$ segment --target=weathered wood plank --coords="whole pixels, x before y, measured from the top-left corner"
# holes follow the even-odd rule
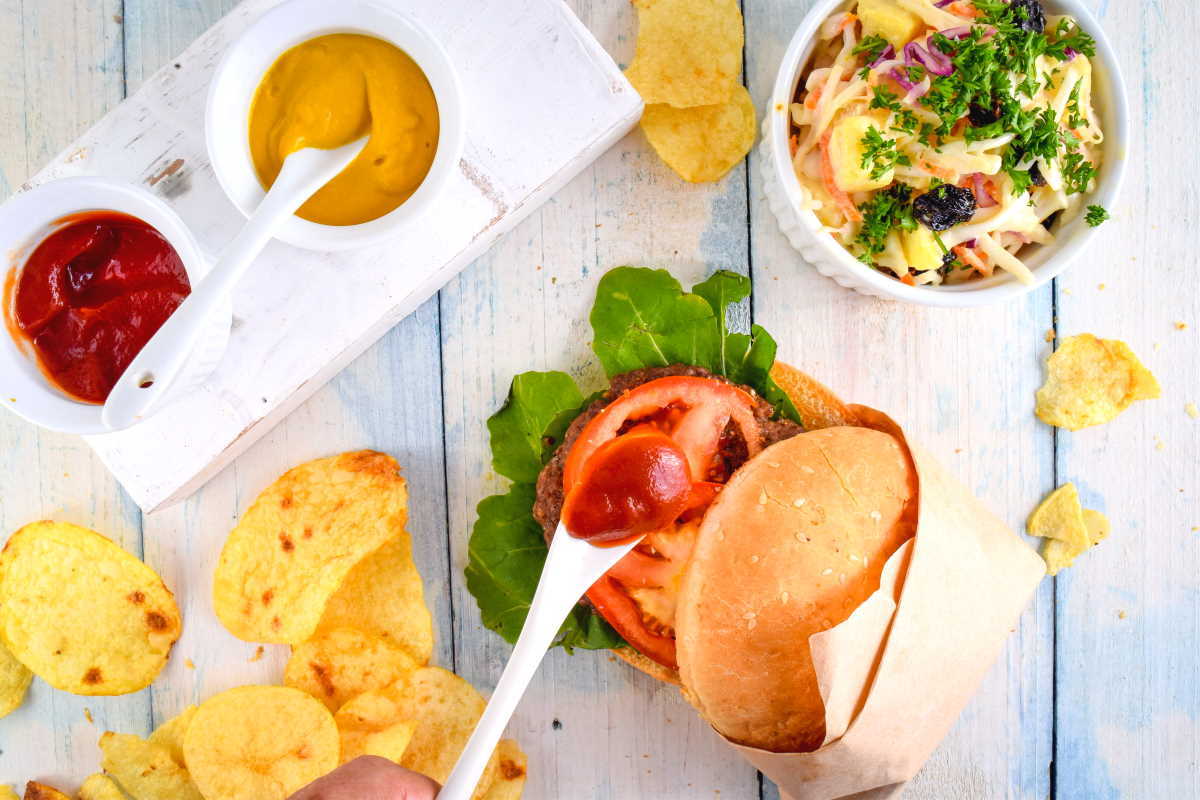
[[[941,311],[879,301],[844,290],[809,267],[781,234],[761,193],[760,152],[755,150],[751,170],[751,259],[755,288],[752,316],[778,338],[780,357],[810,372],[845,397],[887,410],[1012,526],[1019,529],[1031,501],[1052,484],[1052,436],[1034,423],[1031,392],[1038,378],[1036,358],[1052,316],[1049,289],[1002,307],[969,311]],[[911,798],[944,798],[952,787],[955,798],[1040,798],[1049,795],[1048,768],[1051,756],[1052,593],[1045,584],[981,689],[949,736],[905,793]],[[793,33],[813,3],[746,0],[747,78],[761,114],[772,89],[779,63]]]
[[[1194,4],[1170,0],[1146,3],[1091,2],[1117,48],[1130,90],[1133,136],[1124,195],[1088,256],[1060,281],[1058,308],[1060,337],[1085,332],[1126,341],[1163,382],[1163,398],[1138,405],[1103,427],[1058,433],[1057,481],[1077,483],[1085,506],[1106,511],[1113,524],[1113,536],[1057,578],[1057,741],[1055,787],[1058,798],[1200,797],[1200,653],[1199,528],[1196,473],[1200,460],[1200,422],[1184,414],[1187,402],[1200,403],[1200,296],[1194,278],[1197,155],[1193,140],[1195,91],[1190,43],[1200,36],[1200,14]]]
[[[680,180],[657,159],[639,133],[633,133],[442,291],[444,387],[457,671],[479,686],[494,686],[511,648],[481,626],[477,607],[461,579],[476,502],[505,484],[492,473],[485,420],[504,400],[512,375],[530,369],[560,369],[574,374],[586,391],[603,386],[602,373],[589,347],[591,334],[587,319],[597,279],[611,267],[633,263],[670,268],[687,285],[719,267],[746,270],[745,181],[742,167],[716,186],[691,186]],[[727,749],[672,688],[653,681],[605,654],[558,651],[545,660],[510,728],[530,753],[531,771],[526,797],[724,797],[745,798],[758,795],[756,772]],[[620,63],[631,58],[635,15],[629,5],[577,0],[570,5]]]
[[[25,180],[39,164],[64,147],[93,120],[122,100],[122,57],[120,24],[112,18],[120,12],[120,0],[64,0],[53,3],[24,3],[6,0],[0,4],[0,177],[0,190],[6,194]],[[45,517],[91,526],[138,554],[141,549],[140,514],[101,464],[77,438],[40,431],[7,413],[0,415],[0,538],[5,538],[22,525]],[[119,698],[81,698],[57,691],[36,680],[22,708],[0,722],[0,784],[38,778],[72,787],[78,763],[96,763],[96,740],[103,725],[141,731],[149,722],[150,691]],[[96,724],[84,718],[89,709]]]

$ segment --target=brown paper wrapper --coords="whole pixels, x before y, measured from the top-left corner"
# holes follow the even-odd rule
[[[1046,570],[1042,559],[924,451],[909,445],[919,482],[917,534],[888,560],[879,589],[844,623],[810,638],[809,644],[826,709],[827,736],[823,747],[810,753],[778,753],[732,744],[749,761],[778,784],[785,798],[793,800],[881,800],[897,797],[948,732],[1001,650]],[[858,405],[853,408],[867,426],[890,432],[908,445],[902,430],[884,414]]]

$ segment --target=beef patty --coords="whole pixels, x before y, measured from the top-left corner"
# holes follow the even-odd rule
[[[761,446],[765,447],[803,432],[803,427],[789,420],[773,420],[774,408],[751,387],[736,384],[703,368],[688,365],[677,364],[671,366],[638,369],[615,376],[607,392],[587,407],[569,426],[559,447],[538,476],[533,516],[543,528],[546,542],[551,540],[559,522],[564,500],[563,475],[567,455],[584,427],[606,407],[628,391],[656,379],[679,376],[707,378],[738,386],[754,398],[754,414],[759,423],[762,434]],[[735,449],[724,454],[734,470],[747,459],[746,444],[738,441]],[[731,421],[727,431],[737,428]],[[727,436],[722,441],[734,440],[734,436]]]

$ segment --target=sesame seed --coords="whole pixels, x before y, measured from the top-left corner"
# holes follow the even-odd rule
[[[806,504],[807,500],[804,498],[798,498],[793,501],[793,505],[798,508],[802,507]]]
[[[825,576],[829,575],[833,573],[833,569],[831,568],[825,568],[820,575]]]
[[[760,560],[759,556],[755,555],[752,555],[749,560],[750,560],[751,564],[756,563]]]
[[[882,514],[878,511],[872,511],[869,515],[872,520],[879,522],[882,518]]]
[[[764,505],[768,502],[768,497],[765,489],[761,489],[758,501],[759,505]]]
[[[790,596],[788,592],[785,591],[781,593],[780,598],[781,602],[785,604],[789,602]]]
[[[845,573],[840,573],[838,579],[840,584],[845,584],[846,582],[846,577]]]

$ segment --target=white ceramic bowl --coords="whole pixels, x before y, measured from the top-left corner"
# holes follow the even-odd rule
[[[277,231],[277,239],[312,250],[337,250],[371,245],[396,235],[425,212],[458,166],[463,145],[464,127],[461,90],[454,69],[440,44],[420,27],[388,4],[363,0],[290,0],[272,9],[251,25],[223,56],[210,87],[206,115],[206,137],[209,156],[221,186],[240,211],[248,217],[266,195],[252,163],[249,141],[249,114],[254,94],[266,72],[283,52],[314,37],[334,33],[361,33],[389,41],[409,55],[422,68],[435,94],[439,116],[439,138],[432,166],[418,190],[395,210],[370,222],[349,226],[322,225],[294,216]]]
[[[859,262],[823,230],[814,212],[801,208],[800,185],[793,172],[788,143],[790,128],[790,105],[811,55],[819,26],[832,14],[853,6],[853,0],[820,0],[809,12],[794,35],[784,57],[764,115],[760,159],[766,197],[787,239],[816,270],[843,286],[867,295],[938,307],[972,307],[994,303],[1032,291],[1062,273],[1094,237],[1097,230],[1087,226],[1082,214],[1055,229],[1055,242],[1022,251],[1022,259],[1034,273],[1036,284],[1026,285],[999,269],[992,277],[950,286],[931,287],[909,286]],[[1104,156],[1096,188],[1086,201],[1114,209],[1126,166],[1129,142],[1129,109],[1124,82],[1115,54],[1102,28],[1081,0],[1043,0],[1047,13],[1072,15],[1096,41],[1094,102],[1105,132]]]
[[[0,274],[7,277],[11,271],[21,269],[29,255],[55,229],[64,217],[87,211],[112,210],[138,218],[157,229],[177,251],[193,287],[197,285],[211,266],[202,256],[188,228],[166,203],[145,189],[102,177],[75,177],[51,182],[17,195],[0,207],[0,251],[7,261],[0,266]],[[52,430],[78,434],[96,434],[112,432],[101,420],[102,406],[80,402],[71,398],[45,379],[27,342],[20,345],[6,329],[0,338],[0,404],[32,423]],[[192,354],[184,372],[171,388],[167,403],[196,389],[211,373],[223,355],[229,337],[232,313],[228,304],[216,314]]]

